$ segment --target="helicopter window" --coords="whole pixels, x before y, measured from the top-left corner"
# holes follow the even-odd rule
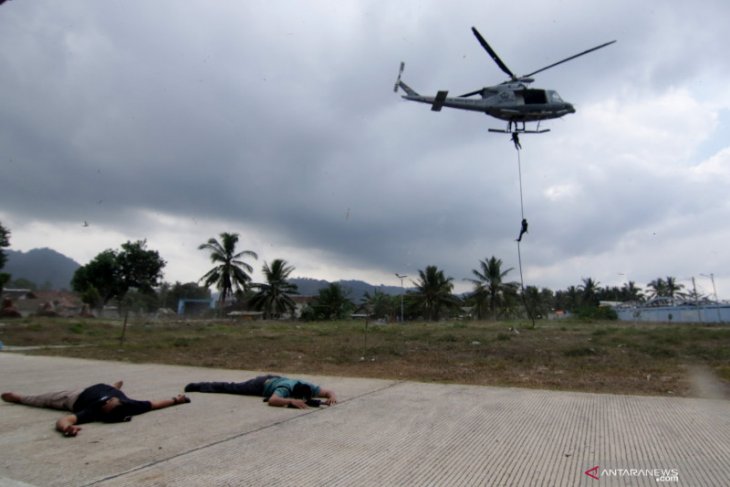
[[[547,103],[547,99],[545,90],[530,89],[526,89],[519,92],[523,96],[525,104],[543,104]]]
[[[559,94],[557,92],[553,91],[551,93],[550,91],[550,96],[553,102],[562,103],[563,101]]]

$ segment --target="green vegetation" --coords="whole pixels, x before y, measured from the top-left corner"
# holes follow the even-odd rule
[[[730,387],[730,328],[693,325],[663,324],[622,324],[614,321],[540,320],[534,330],[527,321],[468,321],[414,322],[386,325],[362,321],[297,322],[210,320],[129,322],[130,336],[122,347],[117,340],[121,322],[37,317],[5,322],[0,328],[0,340],[9,346],[50,346],[26,352],[108,360],[202,366],[233,369],[363,377],[554,389],[593,392],[686,396],[693,394],[690,370],[697,366],[709,370],[726,389]]]
[[[243,261],[243,257],[259,258],[255,252],[248,250],[238,252],[236,248],[239,238],[238,233],[228,233],[224,232],[220,234],[221,241],[211,237],[206,243],[200,245],[199,250],[209,250],[211,262],[216,265],[200,279],[206,287],[215,286],[220,292],[219,303],[221,307],[234,292],[244,294],[248,290],[253,270],[251,265]]]
[[[3,268],[7,260],[7,256],[3,249],[10,246],[10,231],[7,229],[0,222],[0,270]],[[1,293],[6,283],[11,279],[11,275],[7,273],[0,272],[0,293]]]
[[[127,293],[133,290],[139,295],[156,296],[155,288],[161,284],[162,272],[166,264],[157,251],[147,249],[145,240],[134,242],[129,241],[121,245],[121,252],[109,249],[102,252],[87,264],[77,269],[72,280],[72,288],[83,296],[84,300],[93,307],[100,307],[106,304],[113,298],[123,303]]]

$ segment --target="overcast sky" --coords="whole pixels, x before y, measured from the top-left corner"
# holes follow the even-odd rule
[[[327,279],[360,279],[375,284],[400,285],[395,272],[414,277],[429,264],[439,266],[463,292],[480,260],[495,256],[514,269],[507,279],[519,280],[516,239],[521,217],[517,153],[507,135],[487,132],[505,123],[478,113],[447,109],[437,113],[392,93],[399,63],[405,61],[404,81],[424,95],[444,89],[456,95],[506,80],[469,30],[475,25],[513,72],[527,73],[614,38],[618,43],[537,75],[536,88],[556,89],[578,112],[542,125],[550,133],[522,136],[521,167],[525,214],[530,226],[521,248],[525,284],[559,290],[591,277],[602,285],[645,284],[658,277],[673,276],[690,289],[693,275],[700,293],[712,294],[712,273],[721,299],[730,296],[730,200],[730,55],[730,3],[723,0],[647,1],[524,0],[520,2],[448,1],[182,1],[10,0],[0,6],[0,222],[11,231],[11,250],[50,247],[84,264],[104,250],[143,238],[166,259],[165,281],[196,281],[211,267],[207,254],[196,247],[222,232],[240,233],[240,248],[259,253],[254,280],[262,280],[261,265],[281,257],[295,267],[294,276]]]

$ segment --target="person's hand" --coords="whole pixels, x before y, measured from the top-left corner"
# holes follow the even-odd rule
[[[74,425],[68,425],[64,427],[62,432],[63,436],[68,437],[75,437],[82,428],[80,426]]]
[[[177,396],[173,397],[173,401],[175,405],[179,404],[190,403],[191,401],[189,397],[188,397],[184,394],[178,394]]]
[[[324,403],[329,406],[333,405],[337,403],[337,399],[336,395],[334,391],[330,389],[321,389],[320,392],[320,396],[325,398],[325,399]]]
[[[308,407],[306,404],[306,402],[300,399],[290,399],[288,406],[289,407],[297,408],[302,409],[307,409]]]

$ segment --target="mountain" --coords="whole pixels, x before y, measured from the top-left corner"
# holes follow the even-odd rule
[[[38,288],[59,290],[71,288],[70,283],[75,271],[81,266],[77,262],[49,248],[34,249],[27,252],[8,250],[4,250],[8,258],[6,264],[2,271],[11,274],[11,280],[26,279],[36,284]],[[374,285],[358,280],[340,280],[335,282],[340,284],[347,294],[348,298],[355,303],[360,303],[365,293],[373,294],[375,290],[390,295],[400,295],[404,290],[399,286]],[[317,296],[320,290],[329,286],[330,281],[300,277],[288,280],[293,284],[297,285],[299,294],[303,296]]]
[[[1,272],[11,273],[11,280],[26,279],[36,284],[38,288],[60,290],[71,288],[70,282],[75,272],[80,266],[77,262],[49,248],[33,249],[27,252],[8,250],[4,250],[7,256],[7,261]]]
[[[334,283],[340,284],[343,289],[347,293],[350,300],[355,303],[360,303],[365,293],[373,294],[375,290],[390,295],[400,295],[404,290],[399,286],[374,285],[358,280],[339,280]],[[299,294],[303,296],[314,296],[318,295],[320,289],[327,287],[331,284],[329,281],[307,278],[292,278],[287,281],[297,285]]]

